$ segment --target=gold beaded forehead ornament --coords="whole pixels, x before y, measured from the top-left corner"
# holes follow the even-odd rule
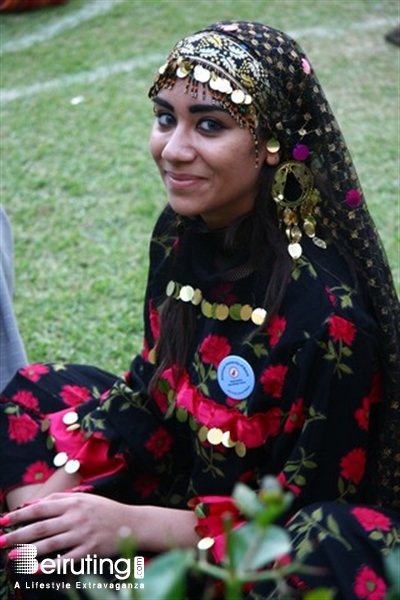
[[[268,91],[268,75],[262,64],[251,54],[246,45],[218,32],[201,32],[181,40],[175,47],[164,64],[159,68],[157,77],[148,95],[152,98],[163,88],[172,89],[177,80],[187,80],[186,92],[194,98],[198,97],[200,86],[204,97],[206,88],[210,92],[212,99],[228,112],[241,127],[246,126],[252,134],[255,141],[256,155],[258,154],[258,139],[256,135],[256,130],[259,124],[259,116],[262,112],[262,99]]]

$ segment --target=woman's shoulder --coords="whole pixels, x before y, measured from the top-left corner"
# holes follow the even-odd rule
[[[318,248],[306,247],[303,255],[297,262],[293,270],[285,301],[286,309],[303,315],[303,319],[316,323],[327,323],[333,315],[354,323],[360,329],[367,331],[377,330],[377,323],[363,281],[336,248],[332,245],[325,250]]]

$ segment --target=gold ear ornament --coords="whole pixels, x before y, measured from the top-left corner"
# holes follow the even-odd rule
[[[288,241],[288,253],[296,261],[302,254],[301,240],[304,232],[318,247],[323,249],[327,247],[325,242],[316,236],[316,221],[313,211],[320,199],[319,191],[314,186],[314,177],[310,169],[302,162],[291,160],[279,164],[275,173],[271,191],[272,196],[278,207],[278,219],[282,227],[285,227],[285,231]]]

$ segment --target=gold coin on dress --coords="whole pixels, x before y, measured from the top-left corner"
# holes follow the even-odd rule
[[[200,441],[204,442],[207,440],[208,428],[204,425],[199,429],[198,436],[200,440]]]
[[[197,546],[199,550],[207,550],[211,548],[214,545],[215,541],[213,538],[209,537],[205,537],[198,542]]]
[[[235,446],[235,451],[237,455],[241,458],[243,458],[246,454],[247,451],[245,446],[242,442],[238,442]]]
[[[79,418],[78,413],[74,412],[76,411],[71,411],[69,412],[64,414],[62,418],[63,423],[66,425],[70,425],[77,422]]]
[[[49,429],[50,425],[50,420],[47,418],[42,421],[41,426],[40,428],[42,432],[46,432]]]
[[[202,293],[200,289],[197,288],[194,290],[194,294],[192,300],[193,305],[195,305],[195,306],[199,305],[202,299]]]
[[[222,444],[227,448],[231,448],[235,446],[237,442],[233,442],[230,436],[230,432],[228,431],[227,431],[223,433]]]
[[[59,467],[65,465],[68,460],[68,456],[66,452],[60,452],[54,457],[53,462],[54,466]]]
[[[229,314],[230,316],[233,320],[240,321],[241,319],[240,313],[242,306],[241,304],[236,303],[231,306],[230,305]]]
[[[186,285],[181,288],[179,295],[179,298],[184,302],[190,302],[194,296],[194,291],[193,287],[189,285]]]
[[[251,319],[254,324],[259,326],[263,324],[265,320],[267,313],[266,309],[261,308],[257,308],[252,311]]]
[[[68,474],[72,474],[76,473],[79,469],[80,467],[80,463],[78,460],[74,459],[73,459],[71,460],[70,460],[66,463],[64,468],[65,470]]]
[[[296,260],[297,259],[301,257],[302,253],[302,248],[300,244],[298,243],[292,243],[288,245],[288,251],[291,257]]]
[[[72,424],[67,427],[66,426],[66,431],[72,431],[80,429],[80,425],[79,423],[75,423],[73,424]]]
[[[176,284],[172,279],[168,284],[166,288],[166,295],[170,297],[174,295]]]
[[[208,318],[211,318],[212,314],[212,305],[208,302],[209,301],[203,300],[201,304],[201,309],[204,316]]]
[[[251,306],[247,304],[245,305],[243,305],[240,311],[240,316],[243,321],[247,321],[250,320],[253,310]]]
[[[213,428],[208,431],[207,438],[210,444],[214,445],[218,445],[222,442],[223,434],[222,430],[218,428]]]
[[[223,321],[227,319],[229,315],[229,309],[227,305],[223,304],[218,304],[215,310],[215,315],[218,320]]]

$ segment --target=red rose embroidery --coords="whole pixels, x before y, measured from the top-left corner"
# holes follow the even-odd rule
[[[29,409],[38,410],[39,406],[37,398],[28,390],[22,390],[13,395],[12,399],[17,405],[23,406]]]
[[[39,381],[42,375],[44,375],[48,373],[50,369],[46,365],[40,364],[36,364],[32,365],[28,365],[20,370],[20,374],[32,381],[35,382]]]
[[[354,339],[356,332],[354,325],[350,322],[343,318],[335,315],[332,315],[329,321],[329,333],[332,338],[336,341],[343,341],[346,345],[350,346]]]
[[[60,395],[66,404],[70,405],[75,407],[90,399],[92,397],[90,392],[87,388],[80,386],[66,385],[61,389]]]
[[[160,427],[154,432],[146,443],[145,446],[146,449],[153,454],[154,458],[158,459],[166,453],[170,448],[172,444],[173,440],[172,436],[164,429]]]
[[[199,350],[201,357],[203,362],[213,364],[217,368],[220,363],[225,357],[229,355],[231,348],[226,338],[215,335],[208,335],[203,341]]]
[[[355,418],[360,428],[364,430],[364,431],[368,431],[369,424],[370,410],[370,402],[369,398],[364,398],[362,402],[362,407],[356,410],[354,414],[355,414]]]
[[[365,600],[385,600],[387,590],[387,586],[384,580],[376,574],[374,570],[364,565],[357,574],[355,579],[354,590],[356,597]]]
[[[286,328],[287,321],[284,317],[280,317],[276,314],[271,320],[270,324],[267,330],[267,334],[271,336],[270,339],[270,345],[272,348],[276,346],[280,339]]]
[[[366,463],[366,453],[364,449],[360,448],[355,448],[342,458],[340,465],[342,469],[341,474],[344,478],[349,480],[357,484],[360,482],[364,474]]]
[[[356,507],[351,510],[352,513],[366,531],[372,531],[378,528],[384,531],[389,531],[392,523],[390,519],[385,515],[380,512],[370,508],[366,507]]]
[[[144,498],[150,496],[153,492],[157,490],[158,482],[157,478],[153,475],[147,473],[143,473],[137,477],[134,483],[134,489]]]
[[[288,433],[292,433],[295,429],[300,428],[304,425],[305,420],[304,407],[304,403],[303,398],[292,404],[291,408],[284,426],[284,432]]]
[[[16,441],[17,444],[25,443],[33,440],[37,433],[39,426],[30,416],[26,414],[22,414],[21,416],[15,416],[13,415],[8,417],[9,429],[9,435],[10,439]]]
[[[289,368],[283,365],[275,365],[267,368],[263,373],[260,379],[263,389],[266,394],[271,394],[275,398],[279,398],[281,397],[286,375]]]
[[[28,466],[23,476],[23,482],[27,484],[43,483],[45,481],[50,477],[55,470],[51,468],[43,461],[38,461]]]

